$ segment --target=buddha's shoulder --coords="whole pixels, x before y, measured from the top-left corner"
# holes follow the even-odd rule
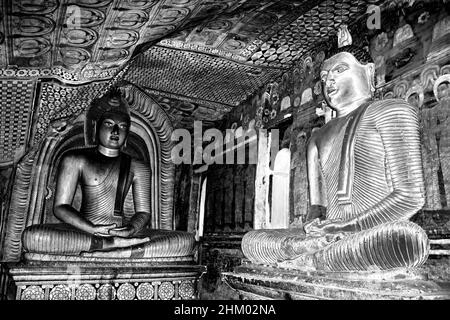
[[[61,161],[65,162],[69,162],[80,163],[88,161],[95,156],[95,148],[89,147],[85,147],[87,148],[82,148],[72,149],[67,151],[63,154],[62,159]]]
[[[381,116],[394,116],[398,114],[410,114],[412,115],[417,113],[416,108],[404,100],[400,99],[385,99],[383,100],[378,100],[371,103],[367,108],[367,113],[369,114]]]

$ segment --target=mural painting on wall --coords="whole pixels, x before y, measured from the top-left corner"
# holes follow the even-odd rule
[[[51,76],[66,80],[79,81],[110,78],[117,72],[120,65],[128,61],[139,44],[157,40],[169,34],[191,19],[195,22],[209,14],[230,10],[242,5],[242,1],[230,0],[219,5],[209,2],[190,0],[183,1],[87,0],[67,0],[53,1],[19,0],[6,3],[0,19],[8,22],[0,31],[0,65],[5,66],[15,65],[27,68],[45,68]],[[215,31],[219,31],[223,43],[226,27],[231,23],[224,19],[221,27],[220,20],[205,28],[209,38],[214,38]],[[4,38],[11,38],[12,46],[2,46]],[[88,68],[92,72],[84,73],[82,68]],[[236,41],[230,37],[231,45]],[[209,39],[208,44],[213,40]]]
[[[373,38],[371,48],[372,55],[376,57],[377,65],[379,93],[385,97],[395,97],[404,99],[419,109],[419,116],[421,127],[421,146],[426,192],[426,201],[423,209],[431,210],[448,209],[450,183],[448,170],[449,156],[448,137],[449,133],[448,118],[448,73],[450,72],[448,50],[448,40],[450,36],[450,30],[448,26],[449,16],[445,11],[439,12],[432,12],[426,11],[417,14],[412,17],[409,25],[400,19],[400,26],[393,25]],[[402,49],[403,54],[408,47],[420,48],[416,56],[402,66],[403,76],[397,75],[389,70],[389,66],[380,62]],[[402,47],[402,43],[407,45]]]
[[[441,209],[449,209],[450,205],[450,132],[450,117],[450,97],[449,93],[450,75],[447,73],[439,76],[434,82],[433,89],[436,100],[435,102],[424,106],[421,113],[421,121],[423,133],[422,140],[422,153],[426,163],[424,168],[427,185],[427,195],[425,208],[434,210]],[[449,72],[450,68],[448,65],[446,70],[441,70],[441,72]]]

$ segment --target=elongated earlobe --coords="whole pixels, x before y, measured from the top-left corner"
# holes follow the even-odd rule
[[[375,67],[374,63],[368,63],[366,66],[367,78],[368,76],[370,89],[373,95],[376,89],[375,84]]]
[[[131,130],[130,126],[132,125],[130,123],[127,131],[127,134],[123,145],[122,148],[127,148],[127,144],[130,134]]]
[[[94,144],[97,144],[98,143],[97,138],[97,122],[93,120],[92,121],[93,135],[92,140]]]

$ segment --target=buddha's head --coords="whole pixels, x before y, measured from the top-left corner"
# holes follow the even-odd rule
[[[92,136],[91,143],[99,145],[109,149],[119,150],[124,145],[127,139],[131,122],[128,103],[122,96],[121,92],[117,89],[113,88],[108,93],[101,97],[93,100],[87,117],[91,119],[92,127],[90,136]]]
[[[446,74],[439,76],[436,80],[434,84],[433,90],[436,100],[439,102],[444,99],[449,99],[450,97],[450,74]]]
[[[120,149],[124,145],[128,135],[130,124],[130,119],[123,114],[117,113],[107,112],[100,118],[97,124],[97,140],[99,144],[107,148],[114,149]]]
[[[359,101],[363,101],[371,98],[375,90],[375,69],[374,64],[369,54],[362,49],[351,45],[351,37],[345,26],[338,32],[339,40],[339,45],[337,49],[331,51],[328,55],[328,57],[323,63],[320,76],[322,81],[323,94],[328,105],[339,112],[344,110],[348,106]]]

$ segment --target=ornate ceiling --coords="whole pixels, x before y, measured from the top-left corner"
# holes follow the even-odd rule
[[[233,54],[240,49],[234,42],[242,44],[242,40],[236,40],[234,35],[220,23],[230,26],[244,19],[249,20],[248,14],[262,8],[275,1],[215,0],[51,0],[2,0],[2,24],[0,30],[1,49],[0,53],[0,67],[15,66],[29,68],[40,68],[46,70],[43,75],[53,76],[68,82],[76,82],[109,78],[123,65],[129,60],[136,48],[156,42],[174,33],[204,24],[208,30],[215,30],[224,44],[218,46],[220,50]],[[254,29],[263,22],[264,18],[260,15],[255,24],[248,24]],[[195,44],[197,39],[191,35],[189,43]],[[226,15],[228,19],[216,20],[220,15]],[[254,39],[255,30],[250,33]],[[246,32],[244,27],[242,33]]]
[[[26,144],[36,143],[46,131],[50,122],[59,117],[82,111],[94,96],[102,92],[111,81],[122,80],[133,82],[141,87],[165,108],[175,127],[191,127],[194,120],[217,121],[267,83],[278,77],[313,46],[328,40],[342,22],[348,24],[365,14],[369,4],[382,4],[377,0],[326,0],[73,0],[2,0],[0,10],[0,77],[2,92],[0,108],[2,127],[11,125],[11,119],[21,118],[20,123],[13,123],[17,130],[0,129],[0,137],[7,146],[0,158],[10,161],[14,156],[14,151]]]
[[[325,41],[335,34],[335,31],[340,24],[351,21],[365,13],[370,4],[382,4],[382,1],[373,0],[337,1],[300,0],[296,1],[248,1],[237,10],[230,13],[224,13],[190,28],[183,29],[167,39],[163,39],[160,44],[165,46],[208,53],[251,64],[268,66],[276,68],[289,68],[293,62],[303,55],[312,43]]]
[[[326,40],[338,25],[365,13],[369,4],[382,2],[375,0],[333,1],[303,0],[128,0],[7,0],[2,2],[2,19],[0,27],[0,68],[17,66],[29,73],[31,69],[39,69],[30,75],[52,76],[67,82],[81,82],[111,78],[131,57],[156,43],[167,48],[201,53],[220,57],[245,64],[287,69],[313,42]]]

